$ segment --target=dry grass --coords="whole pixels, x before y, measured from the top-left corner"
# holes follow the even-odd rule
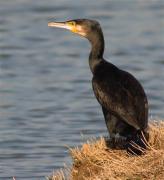
[[[149,180],[160,180],[164,179],[164,122],[159,123],[151,125],[150,129],[150,133],[149,148],[145,155],[139,156],[134,156],[130,155],[124,150],[114,150],[107,148],[104,138],[100,138],[99,140],[93,140],[85,144],[80,148],[69,149],[73,160],[73,164],[70,170],[63,170],[57,172],[53,174],[53,176],[48,180],[65,180],[63,179],[70,180],[68,179],[75,180]],[[64,173],[67,171],[67,175]]]

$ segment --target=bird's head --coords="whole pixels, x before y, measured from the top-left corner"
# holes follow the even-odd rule
[[[50,22],[49,21],[48,26],[53,27],[55,27],[67,29],[74,33],[75,33],[87,38],[95,31],[101,30],[100,26],[98,22],[94,20],[82,19],[78,19],[74,20],[71,20],[63,22]]]

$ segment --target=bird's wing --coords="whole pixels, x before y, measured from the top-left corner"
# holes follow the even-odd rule
[[[100,104],[110,112],[115,115],[119,117],[127,123],[137,129],[141,129],[145,128],[146,125],[147,127],[147,114],[148,110],[147,99],[145,94],[144,91],[141,86],[135,78],[129,74],[127,75],[125,72],[125,77],[123,77],[118,81],[111,80],[110,78],[102,79],[93,78],[92,84],[95,95]]]

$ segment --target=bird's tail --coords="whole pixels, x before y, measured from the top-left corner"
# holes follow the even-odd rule
[[[134,155],[141,155],[145,154],[146,149],[148,149],[148,143],[149,137],[149,133],[145,131],[138,130],[128,141],[127,146],[127,152]]]

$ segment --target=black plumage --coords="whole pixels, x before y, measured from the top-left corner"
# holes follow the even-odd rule
[[[125,139],[125,147],[128,148],[130,147],[135,153],[139,154],[142,153],[134,150],[130,143],[132,141],[144,148],[146,147],[142,140],[142,131],[148,141],[148,135],[147,131],[148,123],[148,103],[146,95],[141,85],[137,79],[134,76],[127,72],[120,69],[103,58],[104,48],[104,37],[100,25],[97,21],[85,19],[79,19],[63,22],[52,22],[48,24],[51,26],[69,29],[71,31],[75,33],[85,37],[90,41],[91,45],[91,51],[89,57],[89,65],[93,75],[92,83],[93,89],[95,96],[102,107],[102,109],[106,123],[111,138],[115,143],[119,139]]]

